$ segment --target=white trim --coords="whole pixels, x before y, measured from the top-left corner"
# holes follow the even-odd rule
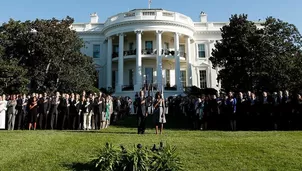
[[[209,66],[207,69],[207,74],[206,72],[207,78],[207,88],[212,88],[211,77],[210,73],[211,75],[211,69]]]
[[[198,51],[198,44],[199,43],[195,42],[195,50],[194,48],[195,54],[195,61],[198,61],[199,56]]]

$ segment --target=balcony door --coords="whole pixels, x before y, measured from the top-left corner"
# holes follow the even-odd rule
[[[163,47],[164,53],[165,55],[169,55],[169,43],[168,42],[164,42],[164,46]]]
[[[148,85],[153,83],[153,68],[145,68],[145,84],[149,84]]]
[[[145,41],[145,49],[147,54],[152,54],[153,52],[153,42],[151,41]]]
[[[164,46],[163,49],[165,50],[169,50],[169,43],[168,42],[164,42]]]
[[[131,69],[129,71],[129,85],[132,86],[134,85],[134,71],[135,70]]]
[[[181,57],[185,57],[184,53],[185,55],[185,45],[179,45],[179,49],[180,55]]]

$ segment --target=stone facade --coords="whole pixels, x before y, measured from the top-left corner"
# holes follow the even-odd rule
[[[217,75],[219,68],[213,69],[209,57],[216,41],[221,39],[221,34],[220,29],[228,22],[208,22],[207,15],[203,12],[200,13],[200,21],[195,22],[189,17],[179,13],[160,9],[135,9],[128,12],[120,13],[114,16],[110,17],[104,22],[99,22],[97,13],[91,14],[91,20],[87,23],[76,23],[71,26],[85,42],[85,46],[82,50],[83,54],[93,57],[96,67],[99,72],[99,88],[114,88],[116,95],[125,95],[129,94],[134,95],[134,92],[138,92],[144,85],[154,85],[155,89],[159,90],[164,89],[165,96],[180,94],[184,91],[183,87],[194,86],[202,88],[211,88],[220,89],[220,85],[217,81]]]

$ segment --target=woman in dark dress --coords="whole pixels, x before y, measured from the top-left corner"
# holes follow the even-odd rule
[[[163,128],[163,124],[166,123],[165,112],[165,105],[164,100],[161,96],[160,92],[157,92],[155,96],[155,100],[153,104],[154,108],[153,114],[154,116],[155,125],[156,129],[156,134],[158,134],[158,128],[160,125],[160,134],[162,134]]]
[[[29,131],[32,127],[33,125],[34,130],[36,129],[37,117],[38,111],[37,98],[34,96],[31,101],[29,107]]]

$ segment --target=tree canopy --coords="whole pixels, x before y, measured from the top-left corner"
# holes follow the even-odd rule
[[[70,25],[75,21],[69,17],[64,18],[66,19],[58,20],[54,18],[49,20],[37,19],[34,21],[28,21],[22,22],[11,19],[0,27],[0,47],[2,47],[2,52],[1,59],[8,65],[15,65],[24,73],[24,77],[30,81],[28,87],[30,91],[39,92],[47,91],[78,92],[84,90],[86,90],[94,85],[95,77],[96,76],[92,58],[82,54],[80,50],[84,45],[83,41],[78,36],[76,32],[70,29]],[[27,81],[21,82],[27,85]],[[15,61],[14,63],[7,61]]]
[[[275,91],[279,90],[301,88],[301,81],[297,80],[297,76],[302,73],[301,60],[301,35],[295,26],[281,20],[269,17],[262,23],[261,27],[257,27],[255,23],[251,21],[249,21],[247,15],[243,14],[241,15],[232,15],[229,24],[221,28],[221,33],[222,39],[216,42],[210,60],[212,63],[214,68],[218,67],[221,68],[218,75],[218,79],[222,84],[222,88],[228,91],[232,91],[236,90],[241,91],[253,90],[260,91]]]

